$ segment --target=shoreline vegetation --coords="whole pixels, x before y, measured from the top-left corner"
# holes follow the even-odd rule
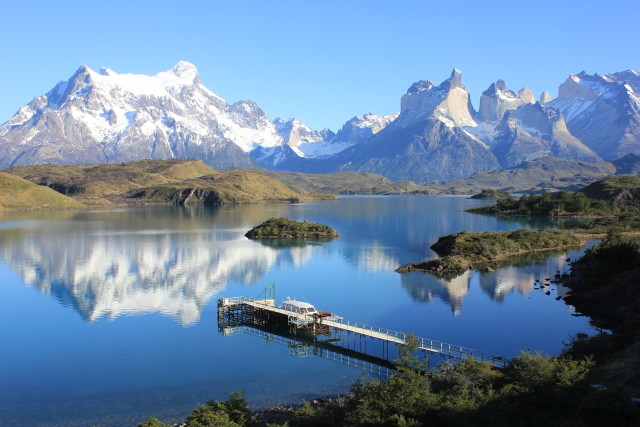
[[[576,248],[583,245],[587,242],[571,232],[560,230],[520,230],[501,232],[489,232],[477,233],[463,232],[440,237],[431,247],[440,257],[417,263],[409,263],[395,270],[399,273],[406,273],[414,271],[421,271],[439,275],[448,275],[460,273],[471,268],[493,270],[499,262],[506,261],[511,258],[536,252],[540,252]]]
[[[313,239],[330,240],[338,237],[339,233],[331,227],[319,223],[304,221],[297,221],[287,218],[270,218],[261,224],[253,228],[244,235],[250,239],[292,239],[296,240],[309,239]]]
[[[495,205],[469,209],[467,212],[482,214],[512,216],[535,216],[559,218],[589,218],[594,219],[588,224],[573,230],[580,233],[589,233],[604,234],[611,230],[626,232],[632,232],[640,230],[640,176],[630,176],[622,175],[608,178],[591,184],[574,193],[563,191],[555,193],[549,193],[524,195],[518,199],[508,195],[498,199]]]

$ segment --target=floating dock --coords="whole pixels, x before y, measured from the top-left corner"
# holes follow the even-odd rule
[[[312,314],[297,313],[276,307],[276,298],[252,299],[246,297],[218,298],[218,321],[231,321],[238,325],[246,325],[270,327],[288,328],[291,335],[295,335],[302,332],[339,341],[343,340],[344,333],[354,337],[363,337],[381,341],[388,346],[384,359],[389,357],[388,344],[405,345],[410,334],[386,329],[348,320],[334,315],[324,317]],[[419,350],[448,357],[460,359],[472,359],[479,362],[488,362],[496,366],[505,366],[506,360],[502,357],[494,354],[478,351],[468,348],[422,337],[416,337]]]

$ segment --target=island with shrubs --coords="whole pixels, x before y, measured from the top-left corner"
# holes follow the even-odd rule
[[[270,218],[261,224],[253,228],[244,235],[251,239],[333,239],[339,236],[338,232],[329,226],[314,222],[304,221],[297,221],[287,218]]]

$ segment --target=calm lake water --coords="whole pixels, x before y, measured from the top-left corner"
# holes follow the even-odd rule
[[[533,284],[566,269],[565,258],[580,255],[575,252],[526,259],[490,273],[470,271],[449,281],[421,273],[395,274],[397,266],[435,256],[429,247],[440,236],[456,232],[555,227],[558,222],[526,218],[508,219],[464,213],[463,209],[493,203],[454,196],[414,196],[406,197],[346,197],[334,201],[287,205],[133,208],[108,210],[5,214],[0,219],[0,426],[72,425],[133,425],[154,415],[166,422],[182,420],[197,404],[212,399],[226,399],[231,391],[245,391],[247,399],[254,408],[345,392],[364,370],[316,356],[298,357],[285,345],[246,333],[224,336],[217,331],[217,297],[243,296],[258,297],[266,285],[276,282],[278,300],[289,296],[310,301],[320,310],[331,311],[349,319],[510,357],[527,348],[556,356],[573,333],[590,331],[587,318],[572,316],[574,310],[556,297],[565,291],[552,286],[550,296]],[[274,215],[320,222],[336,228],[341,236],[335,241],[290,246],[249,241],[243,233]]]

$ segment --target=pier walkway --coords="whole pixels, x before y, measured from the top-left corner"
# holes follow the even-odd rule
[[[335,332],[345,332],[398,345],[404,345],[409,334],[347,320],[341,317],[333,315],[324,317],[312,314],[297,313],[276,307],[275,299],[251,299],[244,297],[218,298],[218,318],[233,318],[237,320],[255,324],[288,326],[294,335],[300,328],[315,334],[331,335]],[[504,366],[506,361],[503,357],[493,354],[479,351],[464,347],[426,338],[416,337],[419,349],[428,352],[461,359],[472,359],[479,362],[488,362],[497,366]]]

